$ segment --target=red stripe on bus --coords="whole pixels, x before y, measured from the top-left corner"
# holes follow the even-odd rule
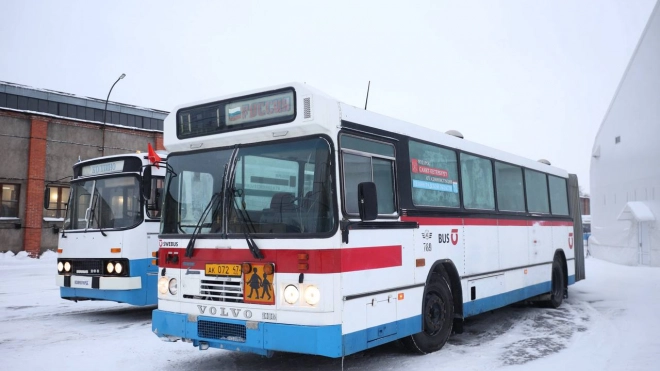
[[[464,225],[469,226],[494,226],[498,225],[498,219],[493,219],[473,218],[465,218],[464,221]]]
[[[273,262],[276,266],[276,272],[283,273],[341,273],[374,269],[402,266],[402,245],[396,245],[392,246],[380,246],[353,248],[309,250],[285,250],[263,249],[261,251],[264,257],[263,262]],[[217,249],[195,248],[192,258],[185,258],[185,249],[161,248],[159,252],[159,267],[204,270],[206,263],[216,263],[239,264],[246,262],[255,263],[260,261],[253,258],[248,249]],[[176,262],[171,258],[175,255],[179,255]],[[308,269],[300,269],[305,263]],[[303,256],[308,259],[299,259]]]
[[[542,226],[573,226],[573,223],[568,221],[550,221],[544,220],[546,221],[541,220],[543,221],[531,221],[530,225],[537,223]]]
[[[475,226],[531,226],[535,224],[542,226],[573,226],[573,222],[569,221],[534,220],[530,219],[498,219],[476,218],[455,218],[451,217],[447,218],[435,217],[412,217],[407,216],[402,217],[402,221],[410,222],[410,221],[419,223],[422,226],[452,226],[456,225]]]
[[[404,216],[400,219],[403,221],[411,221],[416,222],[420,225],[463,225],[463,218],[451,218],[429,217],[414,217]]]
[[[531,221],[527,220],[523,220],[503,219],[499,219],[498,222],[498,226],[529,226]]]

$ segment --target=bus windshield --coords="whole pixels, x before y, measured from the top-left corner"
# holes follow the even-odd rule
[[[162,221],[162,233],[190,234],[199,226],[199,233],[207,233],[304,234],[326,233],[333,230],[335,224],[332,197],[331,147],[327,140],[318,137],[291,142],[273,143],[237,148],[235,163],[228,164],[233,148],[170,155],[167,166],[172,168],[167,174],[164,210]]]
[[[72,182],[67,214],[64,225],[64,230],[97,229],[117,229],[131,227],[140,223],[143,217],[141,209],[139,179],[133,175],[96,179],[89,179]]]

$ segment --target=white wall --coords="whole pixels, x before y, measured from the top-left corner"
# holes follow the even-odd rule
[[[660,220],[660,6],[657,2],[645,31],[627,69],[596,137],[593,149],[590,169],[592,230],[589,246],[591,253],[598,258],[629,265],[638,264],[637,222],[631,221],[618,221],[617,217],[628,201],[642,201],[649,206],[656,218]],[[660,267],[660,224],[658,220],[651,224],[650,236],[651,250],[651,265]],[[615,144],[616,136],[620,136],[620,143]]]

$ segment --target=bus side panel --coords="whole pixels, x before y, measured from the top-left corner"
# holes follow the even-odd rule
[[[481,272],[486,272],[501,270],[500,257],[500,247],[498,243],[497,219],[464,219],[464,232],[458,237],[464,241],[465,257],[465,275],[477,274]]]
[[[407,335],[418,332],[421,327],[420,315],[421,307],[421,299],[416,298],[423,291],[423,287],[417,289],[414,295],[410,288],[414,283],[415,258],[413,244],[413,232],[417,229],[405,229],[361,230],[349,231],[349,243],[342,246],[341,287],[341,295],[344,299],[342,331],[344,335],[344,353],[349,354],[394,340]]]
[[[530,251],[528,247],[528,228],[525,221],[523,225],[514,225],[515,223],[500,220],[498,227],[498,242],[501,254],[500,255],[501,269],[509,269],[528,265]]]

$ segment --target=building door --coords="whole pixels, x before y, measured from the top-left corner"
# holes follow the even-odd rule
[[[649,222],[641,222],[637,225],[639,225],[639,234],[638,238],[639,242],[640,260],[640,265],[650,265],[650,251],[651,249],[649,235]]]

